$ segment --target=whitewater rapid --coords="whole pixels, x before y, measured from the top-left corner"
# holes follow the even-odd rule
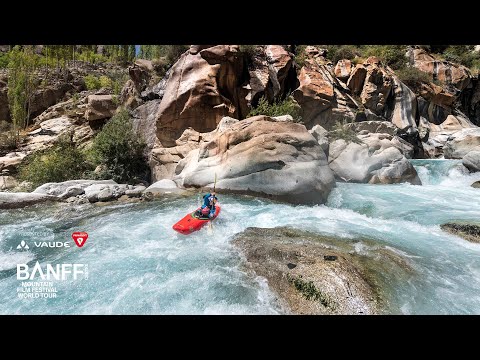
[[[179,235],[170,228],[173,224],[200,203],[201,195],[134,204],[70,207],[64,205],[42,206],[0,212],[0,314],[280,314],[286,312],[275,300],[264,279],[246,272],[241,253],[230,244],[232,237],[250,226],[266,227],[289,226],[349,239],[370,239],[380,246],[387,246],[405,258],[415,271],[408,278],[385,277],[385,285],[389,300],[385,313],[406,314],[480,314],[480,246],[441,231],[439,225],[451,220],[480,221],[480,191],[469,186],[480,178],[480,174],[468,174],[457,160],[412,160],[424,185],[379,185],[338,183],[325,206],[294,206],[246,196],[221,196],[222,214],[215,220],[212,235],[205,229],[188,236]],[[37,259],[41,263],[88,263],[89,279],[57,282],[58,297],[54,299],[21,299],[17,297],[16,263],[34,263]],[[16,249],[21,240],[32,243],[32,237],[53,241],[70,241],[72,231],[87,231],[90,237],[83,248],[52,249],[31,247],[26,251]],[[375,247],[360,244],[356,252],[375,257]]]

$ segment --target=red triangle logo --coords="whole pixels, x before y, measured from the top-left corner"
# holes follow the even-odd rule
[[[72,237],[77,246],[81,248],[82,247],[83,247],[86,242],[88,238],[88,233],[84,232],[74,232],[73,234],[72,232]]]

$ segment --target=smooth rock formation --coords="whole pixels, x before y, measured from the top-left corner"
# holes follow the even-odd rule
[[[443,148],[445,158],[461,159],[471,151],[480,150],[480,128],[477,127],[473,128],[467,128],[456,132],[449,136]]]
[[[317,141],[326,155],[328,153],[329,146],[328,131],[323,128],[323,127],[319,125],[315,125],[309,131],[310,135],[311,133]]]
[[[92,184],[84,189],[85,194],[87,198],[91,203],[99,201],[101,202],[119,198],[120,196],[124,195],[127,189],[127,185],[123,184]]]
[[[58,199],[57,197],[43,194],[36,193],[32,193],[12,192],[13,193],[0,192],[0,209],[10,209],[19,208],[43,202],[48,201],[57,201]]]
[[[480,181],[477,181],[475,182],[471,185],[473,188],[480,188]]]
[[[462,160],[462,164],[471,172],[476,172],[480,171],[480,148],[479,146],[479,150],[470,151],[464,156]]]
[[[55,196],[62,198],[67,198],[71,196],[79,195],[84,193],[84,189],[92,185],[117,185],[116,181],[110,180],[81,180],[72,180],[56,183],[47,183],[40,186],[35,189],[33,193],[43,194]],[[76,193],[75,195],[72,193]]]
[[[348,143],[341,138],[330,143],[329,152],[329,165],[337,179],[347,182],[370,183],[377,183],[386,184],[406,182],[416,185],[421,185],[421,182],[415,169],[403,154],[401,150],[403,145],[400,140],[394,141],[394,137],[388,134],[369,133],[357,135],[360,143],[352,142]]]
[[[257,116],[223,127],[212,133],[212,139],[201,144],[200,148],[189,152],[186,158],[178,163],[174,180],[183,187],[213,187],[214,174],[218,174],[216,188],[241,193],[251,193],[295,203],[323,203],[335,184],[332,172],[327,165],[326,155],[314,137],[300,124],[288,122],[278,122],[266,116]]]
[[[114,115],[117,105],[113,99],[113,95],[88,95],[88,103],[85,115],[86,120],[90,121],[101,120],[110,118]]]
[[[176,146],[175,142],[188,126],[199,132],[213,131],[224,116],[229,116],[237,118],[245,116],[249,109],[245,98],[247,90],[242,87],[247,78],[247,70],[244,66],[243,54],[239,52],[238,46],[218,45],[200,49],[193,47],[182,55],[172,68],[172,72],[167,82],[164,96],[161,102],[157,116],[157,137],[162,145],[166,147]]]
[[[179,193],[185,191],[182,189],[178,188],[176,183],[172,180],[166,179],[162,179],[149,186],[145,191],[145,193],[150,193],[154,195],[170,194],[175,193]]]

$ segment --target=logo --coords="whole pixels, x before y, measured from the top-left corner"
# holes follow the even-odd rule
[[[33,280],[38,279],[50,281],[53,280],[77,280],[81,275],[84,279],[88,279],[88,268],[87,264],[75,264],[67,263],[52,265],[54,264],[47,264],[43,269],[38,260],[31,269],[27,264],[17,264],[17,280]]]
[[[29,248],[28,244],[26,244],[26,243],[23,239],[17,247],[17,249],[22,250],[28,250]]]
[[[72,232],[72,237],[77,246],[81,248],[82,247],[83,247],[88,238],[88,233],[84,232],[74,232],[73,234]]]

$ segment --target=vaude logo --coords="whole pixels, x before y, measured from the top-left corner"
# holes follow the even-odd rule
[[[29,248],[28,244],[26,244],[26,243],[23,239],[17,247],[17,249],[22,250],[28,250]]]
[[[45,247],[52,248],[69,248],[70,244],[67,242],[54,242],[50,241],[50,242],[45,241],[41,241],[39,242],[34,242],[34,247],[41,248]],[[17,247],[17,249],[22,250],[22,251],[27,250],[30,248],[23,239]]]

